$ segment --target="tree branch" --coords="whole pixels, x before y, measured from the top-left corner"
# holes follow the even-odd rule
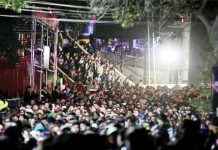
[[[215,31],[218,26],[218,15],[217,15],[215,20],[212,26],[212,30],[213,28]]]
[[[164,19],[161,23],[159,28],[162,29],[163,25],[172,17],[170,16],[168,16],[168,17]]]
[[[207,20],[205,16],[202,16],[204,15],[200,12],[195,12],[194,14],[200,19],[205,26],[207,30],[208,34],[210,32],[211,28],[211,26],[208,20]]]
[[[199,12],[201,12],[202,14],[203,9],[204,9],[206,4],[208,0],[203,0],[203,1],[200,8],[199,7]]]
[[[107,7],[105,11],[104,9],[104,13],[99,17],[98,18],[97,20],[99,20],[103,18],[108,11],[108,9]]]
[[[79,13],[78,8],[77,10],[77,14],[81,19],[85,20],[86,18]]]

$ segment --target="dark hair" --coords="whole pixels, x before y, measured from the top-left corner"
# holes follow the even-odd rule
[[[4,102],[5,104],[6,100],[5,97],[0,93],[0,100]]]
[[[56,85],[54,89],[55,89],[55,90],[59,88],[60,87]]]

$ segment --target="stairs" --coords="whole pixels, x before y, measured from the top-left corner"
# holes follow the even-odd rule
[[[61,68],[57,67],[58,72],[62,74],[64,76],[72,83],[76,82],[64,72]],[[55,64],[53,62],[49,62],[53,65]]]
[[[129,85],[134,86],[136,85],[134,82],[127,78],[128,77],[124,75],[117,67],[118,66],[114,66],[115,70],[115,76],[118,77],[120,77],[118,78],[122,80],[120,81],[124,81],[128,83]],[[68,33],[67,36],[70,40],[74,41],[75,44],[86,54],[90,55],[88,51],[86,51],[82,45],[77,41],[75,41]],[[72,82],[74,82],[72,79],[59,68],[58,67],[58,71],[62,73],[64,75]],[[60,32],[60,36],[63,41],[63,39],[62,32],[61,34]]]
[[[108,52],[106,55],[103,51],[101,54],[101,57],[107,59],[111,62],[112,62],[119,72],[122,72],[123,75],[127,77],[127,76],[131,78],[131,79],[135,84],[140,82],[139,81],[143,78],[143,68],[141,67],[143,64],[143,58],[141,61],[138,57],[132,58],[125,57],[122,59],[118,56],[111,52]]]

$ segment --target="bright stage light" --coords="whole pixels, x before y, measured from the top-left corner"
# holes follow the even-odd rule
[[[159,58],[164,62],[170,63],[171,62],[175,63],[179,58],[178,53],[178,51],[176,45],[172,43],[167,43],[163,44],[163,45],[159,47]]]
[[[161,60],[163,60],[165,62],[175,62],[177,60],[178,56],[176,52],[171,50],[164,50],[160,52],[160,56]]]

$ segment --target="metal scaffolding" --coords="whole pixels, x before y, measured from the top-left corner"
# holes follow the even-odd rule
[[[58,34],[58,28],[53,28],[39,19],[33,15],[32,18],[31,37],[31,57],[30,68],[31,72],[30,77],[30,86],[33,88],[37,87],[41,92],[41,90],[43,83],[44,80],[46,87],[48,83],[47,84],[48,72],[54,73],[53,74],[53,78],[54,78],[53,82],[53,86],[55,86],[57,81],[57,54]],[[43,58],[44,50],[44,46],[50,46],[49,39],[49,33],[55,34],[54,35],[54,41],[53,45],[54,49],[53,58],[54,60],[53,67],[54,65],[53,69],[48,68],[44,67],[44,62]],[[38,85],[35,85],[36,77],[35,79],[36,71],[36,67],[40,74],[39,88]],[[40,57],[38,60],[38,61],[40,63],[36,64],[37,59],[35,54],[37,50],[37,48],[40,48]],[[39,39],[37,39],[37,29],[40,30],[36,27],[39,25],[41,29],[41,31],[38,31],[41,35]],[[46,41],[44,41],[44,32],[46,36]],[[37,43],[37,40],[39,40],[41,41]],[[53,32],[49,32],[50,29]]]

